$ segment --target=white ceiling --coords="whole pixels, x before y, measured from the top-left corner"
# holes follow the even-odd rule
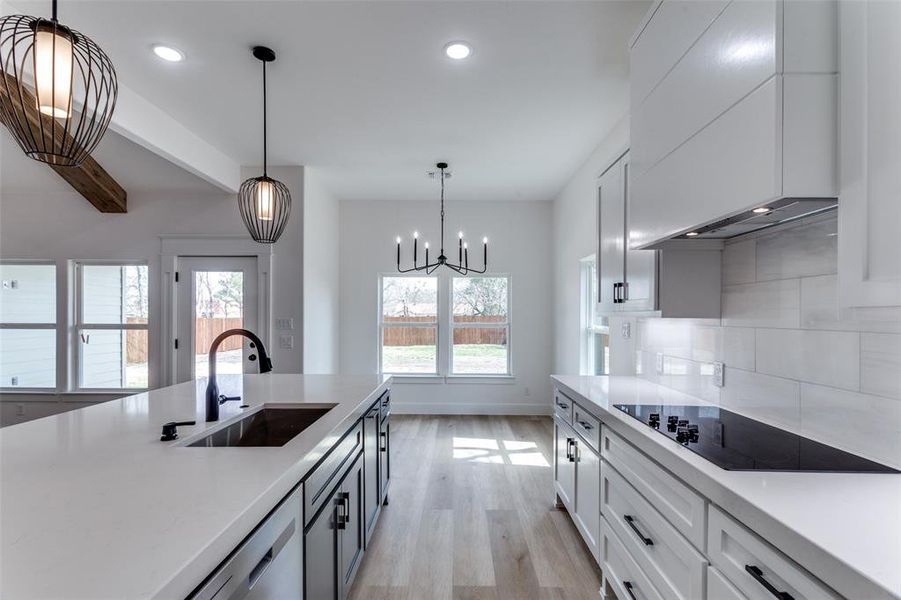
[[[249,53],[254,44],[270,45],[279,56],[270,69],[270,164],[304,164],[321,170],[325,185],[340,199],[434,199],[437,185],[424,174],[438,160],[447,160],[456,176],[449,183],[449,198],[475,200],[550,200],[628,107],[628,39],[651,2],[641,0],[573,2],[538,1],[223,1],[69,0],[60,3],[60,20],[97,40],[113,59],[121,82],[160,107],[204,139],[245,165],[261,163],[261,118],[260,65]],[[188,60],[179,64],[163,63],[149,51],[153,43],[167,43],[184,51]],[[445,42],[466,39],[475,49],[468,60],[454,63],[443,55]],[[17,9],[44,14],[48,1],[13,1]]]

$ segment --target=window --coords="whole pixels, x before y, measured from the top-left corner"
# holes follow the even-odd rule
[[[381,280],[380,324],[381,349],[380,356],[380,372],[400,374],[438,374],[438,277],[426,277],[384,276]]]
[[[44,263],[2,263],[0,267],[0,278],[2,285],[0,292],[0,387],[24,389],[56,389],[56,265]]]
[[[580,327],[581,331],[580,374],[585,375],[602,375],[609,374],[609,329],[606,317],[599,317],[596,312],[596,305],[598,300],[597,275],[595,254],[581,260],[581,312]]]
[[[78,263],[76,267],[77,279],[75,340],[77,347],[77,387],[81,389],[120,389],[148,387],[148,267],[143,264],[122,264]]]
[[[508,285],[508,277],[487,276],[483,277],[452,277],[452,316],[451,320],[452,334],[450,373],[456,375],[510,375],[509,347],[508,343],[510,331]]]

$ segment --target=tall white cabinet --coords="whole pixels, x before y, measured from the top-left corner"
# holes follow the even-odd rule
[[[840,87],[841,185],[839,199],[838,273],[841,302],[844,307],[901,306],[901,2],[893,0],[848,1],[840,2]]]

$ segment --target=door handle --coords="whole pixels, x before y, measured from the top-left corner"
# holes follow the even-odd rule
[[[771,594],[775,597],[781,600],[794,600],[793,596],[787,592],[778,590],[773,584],[766,580],[761,569],[754,565],[745,565],[745,570],[762,586]]]
[[[630,515],[624,515],[623,517],[626,522],[629,526],[636,534],[642,542],[646,545],[653,545],[653,541],[649,538],[643,535],[636,525],[634,517]]]
[[[575,453],[577,450],[576,446],[576,442],[574,438],[567,438],[567,457],[570,462],[576,462],[576,458]]]

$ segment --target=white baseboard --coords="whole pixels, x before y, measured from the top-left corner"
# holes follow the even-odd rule
[[[544,403],[527,404],[523,403],[430,403],[426,402],[404,403],[393,400],[391,404],[391,411],[395,414],[424,415],[509,415],[513,416],[552,415],[552,408],[550,404]]]

